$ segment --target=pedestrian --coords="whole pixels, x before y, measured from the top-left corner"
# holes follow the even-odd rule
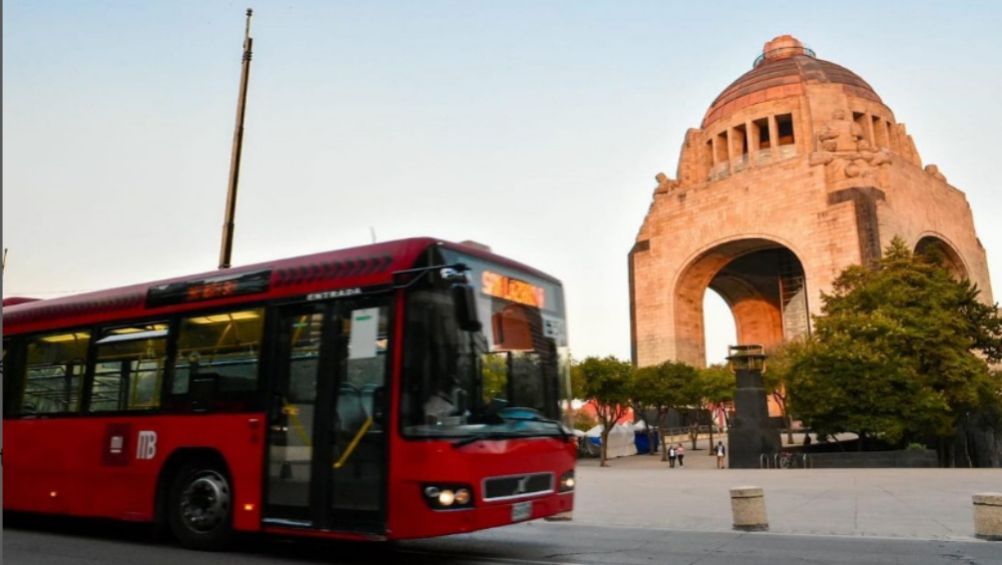
[[[670,445],[668,449],[668,453],[669,467],[674,468],[675,466],[677,455],[676,449],[674,445]]]
[[[721,440],[717,444],[714,448],[717,460],[717,469],[724,469],[724,458],[726,454],[726,449]]]
[[[685,449],[681,443],[679,443],[676,449],[676,454],[678,462],[680,468],[684,468],[684,459]]]

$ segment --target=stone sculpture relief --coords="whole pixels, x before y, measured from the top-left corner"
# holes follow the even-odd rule
[[[875,177],[879,167],[891,164],[891,155],[884,149],[874,149],[865,138],[861,127],[848,119],[844,110],[834,110],[830,121],[819,128],[816,134],[818,150],[809,155],[809,165],[814,166],[826,165],[828,174],[835,180]]]

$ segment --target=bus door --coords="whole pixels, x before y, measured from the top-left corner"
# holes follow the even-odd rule
[[[269,422],[268,479],[264,522],[273,525],[380,532],[384,529],[386,446],[383,432],[386,397],[385,391],[388,351],[388,306],[384,303],[358,300],[291,306],[277,311],[278,352]]]
[[[340,378],[334,392],[331,446],[333,450],[327,467],[331,472],[331,528],[383,532],[385,523],[385,490],[387,439],[385,434],[386,414],[388,410],[387,377],[389,366],[389,299],[355,300],[340,303],[335,314],[342,338],[336,356]]]

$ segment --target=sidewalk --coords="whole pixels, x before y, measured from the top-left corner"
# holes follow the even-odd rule
[[[575,501],[574,523],[672,530],[731,531],[730,487],[752,485],[764,488],[770,531],[778,533],[956,540],[973,540],[973,493],[1002,491],[1002,469],[870,469],[718,470],[705,448],[694,452],[687,441],[686,468],[669,469],[658,455],[639,455],[610,460],[609,467],[599,468],[597,459],[580,459],[577,469],[578,484]]]

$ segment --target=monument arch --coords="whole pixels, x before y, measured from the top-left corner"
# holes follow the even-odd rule
[[[718,242],[696,254],[682,268],[673,284],[674,322],[678,345],[677,359],[699,367],[706,359],[703,305],[706,291],[712,290],[722,298],[732,314],[739,343],[754,343],[771,347],[789,339],[809,332],[806,281],[803,265],[796,253],[789,245],[768,237],[754,236]]]
[[[941,234],[924,234],[917,242],[914,249],[915,253],[927,256],[936,261],[952,275],[957,280],[970,279],[969,271],[963,259],[954,246],[949,243]]]

